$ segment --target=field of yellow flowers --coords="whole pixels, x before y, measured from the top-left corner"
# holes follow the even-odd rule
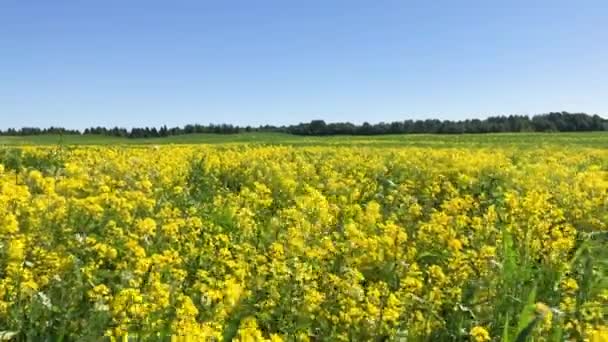
[[[314,146],[295,147],[234,145],[147,147],[17,147],[0,149],[0,339],[69,341],[125,338],[146,340],[329,341],[526,341],[608,341],[608,266],[608,150],[584,147],[502,148],[450,148]]]

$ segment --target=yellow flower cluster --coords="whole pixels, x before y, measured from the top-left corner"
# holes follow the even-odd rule
[[[608,298],[605,242],[608,231],[608,150],[581,148],[496,149],[464,148],[291,147],[234,145],[230,146],[95,147],[67,148],[24,147],[17,150],[0,149],[0,330],[33,340],[47,336],[77,340],[130,336],[147,339],[265,341],[299,340],[457,340],[488,341],[505,333],[515,336],[521,333],[518,321],[530,300],[543,303],[542,323],[530,326],[538,341],[559,338],[594,341],[607,336],[606,309]]]

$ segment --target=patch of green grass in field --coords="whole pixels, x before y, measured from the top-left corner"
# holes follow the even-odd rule
[[[585,132],[583,133],[506,133],[484,134],[443,135],[425,134],[414,134],[371,136],[333,136],[323,137],[297,136],[280,133],[243,133],[231,135],[207,134],[194,134],[174,136],[163,138],[153,138],[133,139],[93,135],[77,136],[42,135],[38,136],[10,137],[0,137],[0,146],[5,145],[114,145],[181,144],[260,144],[293,145],[360,145],[385,147],[392,146],[443,147],[495,147],[499,146],[536,147],[561,145],[568,146],[604,147],[608,148],[608,132]]]

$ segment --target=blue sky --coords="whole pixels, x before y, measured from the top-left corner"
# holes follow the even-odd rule
[[[53,125],[74,128],[94,126],[137,126],[182,125],[190,123],[289,124],[318,119],[329,121],[372,122],[427,118],[460,119],[512,113],[531,114],[553,111],[581,111],[608,116],[608,1],[356,1],[309,0],[305,1],[113,1],[40,1],[0,0],[0,128]]]

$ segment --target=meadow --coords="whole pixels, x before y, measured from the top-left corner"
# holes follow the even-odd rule
[[[70,146],[81,145],[159,145],[210,144],[214,145],[223,144],[276,145],[301,146],[345,146],[360,145],[382,147],[461,147],[465,148],[476,147],[493,147],[536,148],[546,146],[575,146],[597,148],[608,148],[608,132],[563,133],[506,133],[484,134],[456,134],[452,135],[424,134],[381,135],[371,136],[328,136],[324,137],[300,136],[282,133],[253,132],[236,134],[191,134],[172,136],[164,138],[140,138],[134,139],[97,135],[57,135],[47,134],[36,136],[0,136],[0,146],[50,146],[65,145]]]
[[[128,338],[132,340],[345,341],[608,341],[608,248],[608,136],[604,133],[560,134],[414,135],[366,137],[308,137],[252,133],[228,136],[198,135],[141,140],[88,136],[0,137],[0,339],[19,341],[80,341]]]

